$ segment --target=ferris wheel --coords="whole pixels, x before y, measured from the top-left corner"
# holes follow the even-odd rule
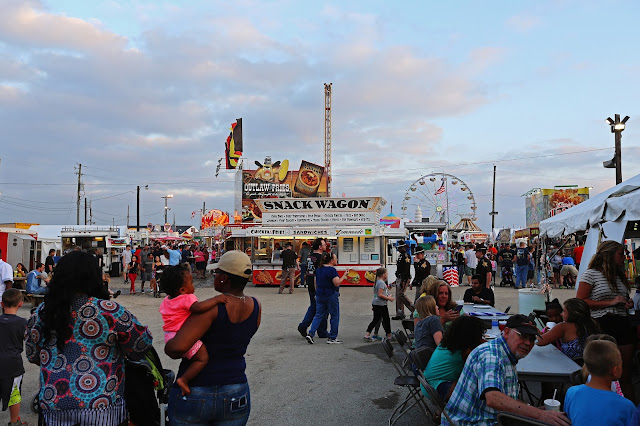
[[[447,223],[450,228],[463,220],[477,221],[476,213],[477,207],[473,193],[466,183],[456,176],[446,173],[432,173],[423,176],[414,181],[406,191],[404,197],[402,205],[402,218],[414,216],[416,222],[423,221],[423,218],[427,218],[429,222]]]

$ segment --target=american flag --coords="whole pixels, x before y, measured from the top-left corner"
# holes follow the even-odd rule
[[[457,267],[451,267],[443,266],[443,277],[446,282],[452,287],[458,287],[459,285],[459,279]]]
[[[435,192],[435,195],[441,194],[445,192],[445,184],[444,180],[442,180],[442,184],[440,188]]]

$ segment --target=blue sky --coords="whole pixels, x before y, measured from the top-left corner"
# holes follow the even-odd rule
[[[227,171],[213,177],[230,124],[240,116],[244,119],[245,155],[251,163],[268,155],[276,159],[323,161],[323,82],[333,82],[333,160],[334,194],[383,196],[393,204],[396,215],[411,182],[432,172],[445,172],[463,179],[476,196],[478,224],[487,231],[490,223],[492,166],[497,164],[497,227],[524,226],[524,193],[532,188],[566,185],[592,186],[594,195],[614,184],[614,171],[602,168],[602,161],[612,158],[613,137],[603,119],[616,113],[632,116],[623,135],[623,177],[640,174],[638,103],[640,89],[634,78],[640,69],[635,49],[640,4],[630,1],[455,2],[320,2],[265,1],[207,2],[110,1],[106,2],[0,0],[0,124],[4,130],[0,169],[0,222],[75,223],[75,163],[83,163],[86,198],[92,199],[96,223],[125,223],[127,205],[135,209],[135,186],[149,184],[150,189],[141,193],[143,223],[163,221],[163,194],[174,193],[170,204],[179,224],[195,223],[190,216],[206,202],[208,208],[233,209],[233,175]]]

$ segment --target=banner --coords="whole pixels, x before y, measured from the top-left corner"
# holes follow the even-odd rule
[[[555,189],[542,189],[538,192],[526,197],[525,201],[526,217],[526,227],[538,227],[540,222],[588,199],[589,199],[589,187],[581,188]]]
[[[238,165],[238,160],[242,157],[243,147],[242,124],[242,118],[238,118],[236,122],[231,124],[231,132],[226,141],[225,147],[226,169],[235,169]]]
[[[265,198],[296,198],[327,197],[327,177],[322,166],[302,160],[299,170],[289,170],[289,160],[285,159],[272,162],[271,156],[267,156],[263,162],[255,161],[257,170],[242,170],[242,222],[260,222],[262,218],[262,213],[253,200]]]
[[[211,210],[204,214],[201,221],[201,229],[205,229],[217,226],[223,226],[229,224],[229,215],[219,210]]]

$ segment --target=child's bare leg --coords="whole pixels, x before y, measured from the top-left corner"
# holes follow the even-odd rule
[[[180,387],[183,395],[189,395],[191,392],[188,383],[202,371],[208,362],[209,358],[208,353],[206,349],[203,345],[190,360],[191,361],[190,365],[181,377],[176,380],[176,384]]]
[[[18,403],[13,405],[9,406],[10,418],[10,422],[13,423],[17,422],[18,420],[20,409],[20,403]]]

